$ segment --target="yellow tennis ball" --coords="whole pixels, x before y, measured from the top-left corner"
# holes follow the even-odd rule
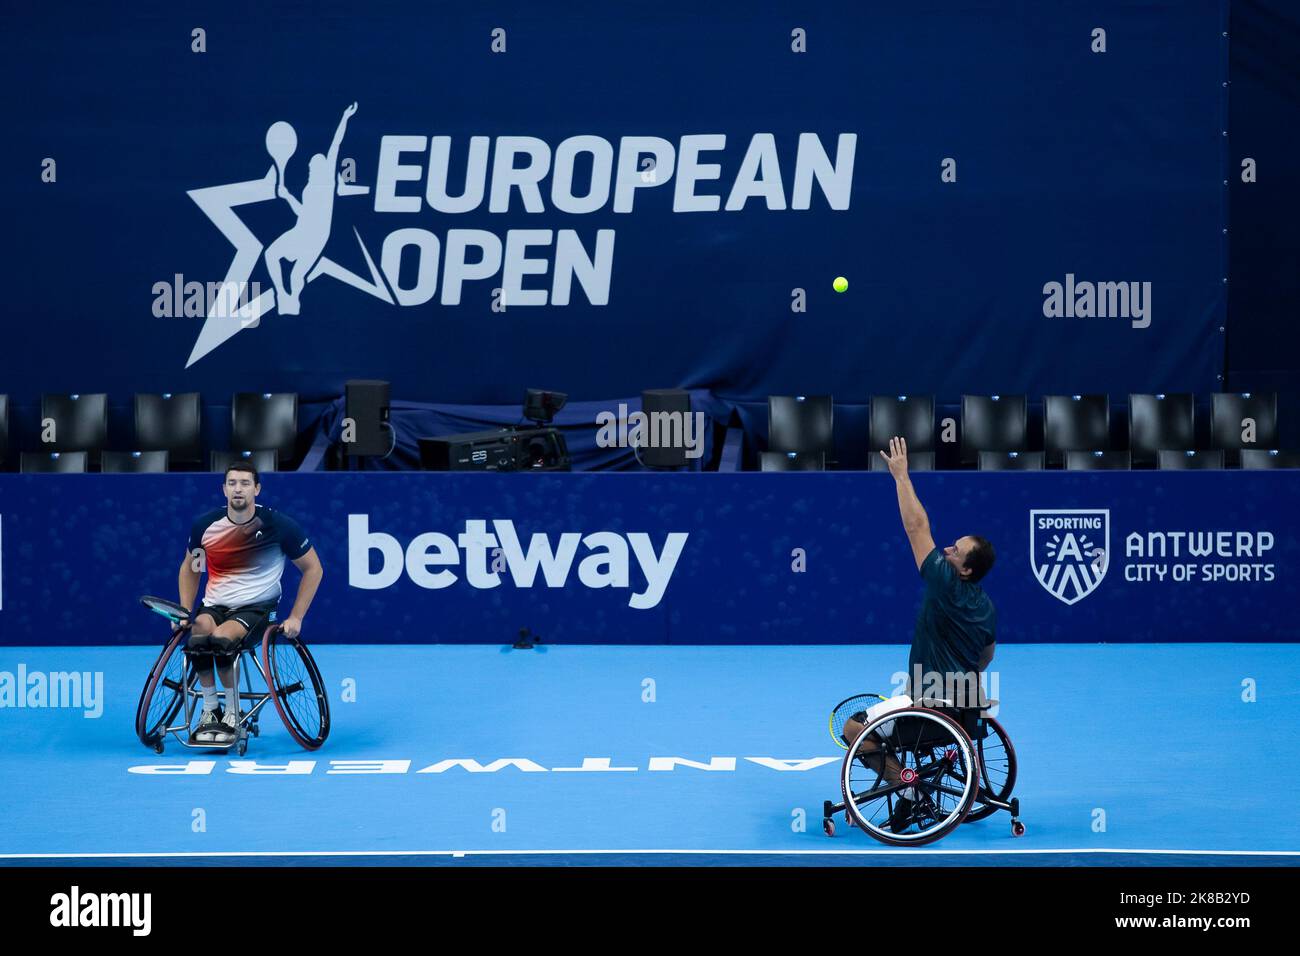
[[[846,278],[841,276],[834,279],[833,283],[833,287],[836,292],[842,293],[846,291],[848,287],[848,282]]]

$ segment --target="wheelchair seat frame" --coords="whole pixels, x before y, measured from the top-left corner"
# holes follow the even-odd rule
[[[280,624],[268,619],[260,623],[226,651],[212,647],[189,649],[190,612],[174,603],[147,597],[141,603],[172,620],[172,631],[147,679],[136,713],[136,733],[142,743],[162,755],[169,734],[186,748],[227,752],[233,748],[241,758],[247,751],[249,737],[260,737],[259,717],[270,701],[292,737],[305,749],[314,750],[323,745],[330,729],[329,707],[322,677],[309,650],[299,639],[284,637]],[[197,741],[189,739],[203,695],[191,656],[232,657],[232,684],[237,690],[240,713],[233,740]],[[252,673],[260,674],[265,691],[254,690]],[[298,700],[309,701],[310,712],[297,705]]]

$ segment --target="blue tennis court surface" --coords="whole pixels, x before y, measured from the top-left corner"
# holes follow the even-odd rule
[[[1029,645],[1000,647],[990,691],[1019,756],[1018,795],[1028,835],[1014,840],[1006,812],[970,825],[923,849],[889,849],[841,823],[834,839],[821,833],[822,800],[837,799],[840,751],[828,737],[827,712],[839,699],[858,691],[891,692],[891,676],[905,664],[907,647],[781,647],[545,646],[529,651],[483,646],[320,646],[313,648],[331,691],[333,732],[320,752],[301,751],[270,711],[244,759],[170,745],[160,757],[134,739],[133,713],[156,648],[7,648],[0,672],[103,672],[103,715],[92,719],[73,708],[0,709],[0,785],[5,807],[0,849],[4,862],[157,863],[315,864],[694,864],[1293,865],[1300,861],[1300,820],[1287,808],[1300,780],[1294,749],[1300,714],[1300,665],[1294,645],[1183,645]]]

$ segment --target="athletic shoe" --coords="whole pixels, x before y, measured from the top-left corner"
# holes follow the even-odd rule
[[[893,833],[900,833],[915,824],[925,827],[940,820],[942,815],[928,794],[923,792],[913,797],[899,796],[889,820],[886,825]]]
[[[885,826],[892,832],[897,834],[905,830],[913,821],[915,803],[906,797],[900,796],[895,803],[894,808]]]
[[[219,726],[215,732],[218,740],[233,740],[237,738],[240,724],[240,718],[238,712],[228,712],[222,718]]]
[[[190,742],[195,743],[203,743],[212,742],[214,734],[221,721],[216,711],[210,711],[204,710],[196,727],[190,736]]]

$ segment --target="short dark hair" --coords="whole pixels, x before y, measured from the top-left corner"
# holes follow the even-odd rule
[[[260,484],[260,476],[256,468],[250,461],[240,460],[231,463],[227,468],[223,477],[223,482],[232,471],[241,471],[250,473],[255,486]]]
[[[965,559],[964,567],[972,573],[965,579],[972,583],[980,581],[994,565],[995,557],[993,546],[985,537],[971,535],[974,542]]]

